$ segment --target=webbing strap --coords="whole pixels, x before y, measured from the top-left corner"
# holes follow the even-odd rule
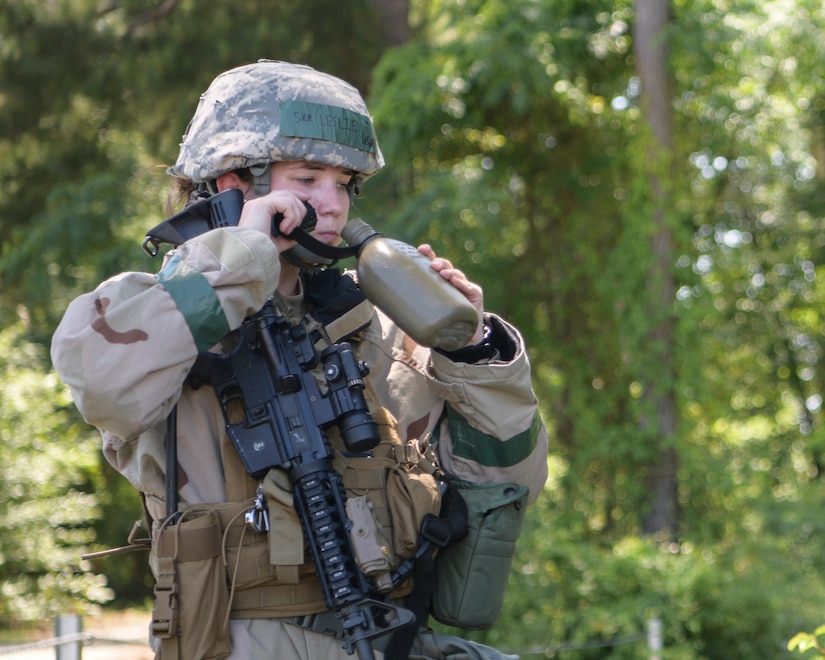
[[[178,660],[179,656],[178,637],[178,586],[175,573],[174,560],[171,556],[157,559],[157,573],[154,591],[155,601],[152,616],[151,629],[152,635],[160,640],[161,656],[164,660]]]
[[[165,660],[179,660],[178,628],[179,616],[178,602],[179,586],[177,582],[174,558],[170,552],[166,557],[157,557],[157,574],[154,589],[154,605],[152,614],[151,629],[152,635],[160,640],[160,656]],[[166,498],[167,524],[175,525],[178,515],[177,414],[177,407],[175,404],[167,419],[166,452]]]
[[[233,598],[231,618],[236,619],[277,618],[299,614],[304,615],[317,613],[328,609],[321,592],[317,577],[313,575],[297,584],[275,584],[255,586],[247,589],[235,591]]]
[[[177,433],[177,403],[172,408],[167,418],[165,446],[166,478],[166,516],[170,519],[177,515],[179,502],[178,483]]]

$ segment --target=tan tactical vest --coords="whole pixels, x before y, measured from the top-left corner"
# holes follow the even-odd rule
[[[161,639],[165,658],[177,656],[182,643],[188,652],[199,652],[189,646],[187,631],[210,637],[195,644],[221,658],[221,642],[229,643],[228,619],[297,617],[327,610],[294,504],[290,483],[284,471],[272,468],[260,485],[247,474],[231,439],[225,436],[222,452],[228,503],[181,505],[181,518],[175,525],[155,521],[150,563],[156,579],[156,602],[153,614],[153,633]],[[378,405],[367,380],[366,397],[374,420],[379,427],[380,443],[368,456],[346,455],[336,428],[328,430],[329,443],[335,451],[334,468],[342,476],[352,528],[351,535],[358,563],[379,593],[389,593],[392,598],[405,596],[413,587],[410,579],[393,590],[389,573],[416,552],[421,522],[427,514],[439,515],[440,491],[434,452],[417,438],[403,444],[395,417]],[[246,514],[253,509],[258,488],[262,488],[268,508],[270,532],[258,533],[246,524]]]

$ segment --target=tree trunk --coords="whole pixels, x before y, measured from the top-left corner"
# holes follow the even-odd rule
[[[669,0],[635,0],[635,19],[634,40],[637,69],[642,91],[640,101],[651,134],[649,182],[655,226],[651,244],[653,258],[648,278],[648,298],[654,323],[650,333],[647,382],[644,389],[646,400],[656,418],[648,421],[657,439],[657,456],[649,467],[647,477],[648,492],[651,500],[642,524],[643,532],[674,540],[678,523],[678,495],[677,472],[678,457],[674,443],[676,435],[677,417],[674,387],[674,322],[672,310],[675,292],[673,235],[667,220],[669,178],[673,136],[673,122],[671,106],[671,86],[667,65],[668,61],[667,34],[669,19]]]
[[[370,0],[379,13],[381,18],[384,36],[384,44],[388,47],[399,46],[409,41],[411,34],[409,19],[409,0]]]

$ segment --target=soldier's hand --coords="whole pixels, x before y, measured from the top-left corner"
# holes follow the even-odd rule
[[[483,337],[483,290],[481,286],[469,280],[461,269],[455,268],[449,260],[437,256],[429,244],[423,244],[418,247],[419,252],[430,259],[430,266],[465,296],[477,310],[479,314],[479,323],[473,336],[467,345],[479,344]]]
[[[293,193],[288,191],[278,190],[261,197],[254,198],[245,202],[241,215],[239,226],[255,229],[269,235],[271,239],[278,249],[280,253],[294,246],[295,242],[283,236],[273,237],[271,233],[272,229],[273,216],[280,213],[283,217],[278,227],[281,234],[287,234],[300,225],[306,213],[306,208],[302,200]]]

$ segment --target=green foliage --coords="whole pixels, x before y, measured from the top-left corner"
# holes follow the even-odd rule
[[[40,621],[68,611],[85,612],[96,604],[108,601],[112,597],[103,575],[92,573],[81,563],[80,554],[95,540],[91,524],[100,514],[94,490],[97,468],[97,434],[78,422],[66,389],[53,374],[45,373],[42,351],[24,339],[22,325],[17,323],[0,332],[0,465],[0,593],[0,622]]]
[[[376,69],[373,110],[389,163],[410,163],[412,191],[391,217],[397,226],[435,243],[485,286],[487,306],[514,321],[523,330],[536,361],[536,379],[555,431],[556,451],[570,466],[564,486],[570,494],[569,524],[597,534],[609,527],[619,535],[636,530],[646,494],[636,476],[653,454],[653,445],[639,424],[646,412],[642,385],[649,346],[645,344],[653,320],[644,302],[650,261],[651,218],[638,203],[638,153],[639,111],[633,104],[629,51],[630,9],[622,3],[571,3],[566,13],[554,2],[490,2],[433,4],[427,36],[384,57]],[[630,97],[628,110],[613,109],[610,99]]]
[[[607,546],[576,538],[554,514],[552,502],[538,505],[528,513],[528,529],[520,541],[501,618],[489,631],[465,632],[438,625],[438,629],[521,654],[522,658],[555,657],[576,659],[623,658],[630,660],[646,656],[646,634],[650,619],[661,619],[666,657],[682,660],[745,658],[786,658],[786,643],[802,620],[813,626],[820,614],[815,595],[823,589],[822,576],[804,566],[811,560],[806,550],[794,550],[768,537],[743,538],[739,542],[699,546],[688,543],[664,545],[630,536]]]
[[[671,48],[676,87],[674,164],[669,188],[678,290],[674,306],[651,313],[647,292],[653,226],[644,164],[646,144],[632,65],[632,8],[624,3],[481,2],[452,4],[430,3],[422,38],[385,56],[377,68],[373,105],[386,155],[409,194],[389,220],[409,237],[430,240],[485,285],[488,306],[513,319],[525,332],[534,360],[538,387],[555,435],[555,454],[567,467],[562,481],[569,524],[590,533],[618,538],[635,531],[646,494],[637,476],[656,448],[645,428],[647,387],[673,388],[681,417],[676,445],[686,467],[681,474],[684,532],[715,532],[702,493],[729,511],[738,508],[740,466],[769,465],[763,487],[796,490],[801,456],[794,447],[820,452],[819,328],[822,195],[813,158],[819,151],[820,57],[787,57],[788,47],[823,24],[817,3],[802,3],[799,14],[785,15],[772,4],[720,8],[713,1],[698,6],[676,3]],[[660,352],[649,343],[651,325],[672,314],[676,322],[675,381],[648,382]],[[818,452],[813,454],[810,475],[820,473]],[[736,437],[743,432],[753,439],[743,445]]]
[[[788,643],[788,650],[796,650],[802,653],[814,649],[820,653],[820,655],[825,655],[825,649],[819,641],[819,637],[825,634],[825,626],[820,626],[812,633],[799,633],[792,638]]]
[[[9,0],[0,12],[0,77],[3,81],[0,103],[0,273],[6,285],[0,301],[0,317],[13,318],[16,301],[25,300],[37,339],[44,342],[71,294],[66,287],[78,292],[110,275],[131,268],[147,269],[139,248],[141,232],[160,221],[162,192],[170,184],[162,169],[174,161],[179,140],[203,90],[220,71],[264,57],[304,62],[338,74],[365,89],[369,83],[369,72],[379,53],[381,38],[376,15],[366,10],[366,0],[337,6],[334,12],[320,0],[272,5],[261,0],[238,3],[213,3],[206,12],[200,3],[182,0],[148,8],[145,2],[127,1],[106,8],[90,0],[43,3]]]
[[[377,67],[373,106],[386,155],[406,197],[389,220],[409,239],[427,239],[485,285],[487,306],[513,319],[528,338],[539,395],[552,430],[553,513],[539,514],[554,549],[529,545],[531,558],[570,552],[613,566],[615,549],[637,534],[647,498],[642,476],[659,440],[644,428],[649,387],[672,388],[678,404],[678,431],[680,527],[679,570],[661,570],[671,603],[697,604],[666,624],[668,657],[765,657],[779,657],[787,639],[799,629],[785,613],[789,607],[814,626],[808,603],[822,602],[821,547],[817,540],[822,474],[822,260],[823,35],[825,20],[820,2],[797,2],[794,12],[783,12],[781,3],[708,2],[675,2],[669,39],[674,88],[674,152],[667,187],[677,289],[673,306],[653,309],[647,301],[653,227],[644,126],[640,116],[632,46],[633,11],[629,3],[488,2],[426,3],[419,40],[386,55]],[[520,649],[559,621],[579,622],[554,628],[546,647],[600,636],[603,618],[616,622],[610,636],[642,630],[643,596],[628,625],[624,598],[644,591],[621,577],[644,557],[635,553],[621,571],[602,567],[604,611],[574,596],[554,607],[554,588],[579,589],[588,578],[573,562],[545,562],[534,589],[519,582],[509,592],[525,605],[483,638]],[[670,315],[678,344],[662,380],[651,380],[660,348],[649,343],[650,327]],[[790,554],[801,563],[792,570],[782,564]],[[692,586],[676,592],[682,571]]]
[[[431,243],[484,285],[487,306],[516,322],[527,338],[539,397],[552,434],[551,480],[521,542],[501,622],[472,637],[509,649],[549,650],[635,638],[654,614],[663,618],[667,658],[783,657],[788,649],[810,653],[819,626],[825,566],[821,509],[825,455],[822,389],[825,180],[825,16],[820,2],[801,0],[788,12],[783,2],[672,1],[669,42],[675,128],[671,170],[649,162],[633,53],[633,4],[627,0],[420,0],[413,3],[416,38],[382,56],[378,20],[369,3],[211,2],[208,11],[192,0],[159,3],[10,0],[0,11],[0,317],[3,344],[0,493],[0,619],[10,620],[107,597],[100,578],[78,563],[79,547],[119,545],[141,510],[126,481],[100,465],[96,434],[80,423],[42,356],[55,322],[72,296],[119,270],[155,268],[138,249],[143,230],[160,221],[169,164],[199,94],[218,71],[262,57],[304,61],[368,88],[388,169],[367,184],[356,210],[390,236]],[[672,388],[678,404],[680,542],[663,546],[636,538],[649,499],[641,476],[661,441],[646,426],[648,393],[655,388]],[[677,289],[673,306],[650,307],[652,212],[649,173],[665,174]],[[146,598],[145,556],[138,554],[93,563],[121,600]],[[676,353],[658,376],[659,347],[649,344],[650,328],[664,319],[675,322]],[[643,641],[564,652],[563,658],[641,657]]]

